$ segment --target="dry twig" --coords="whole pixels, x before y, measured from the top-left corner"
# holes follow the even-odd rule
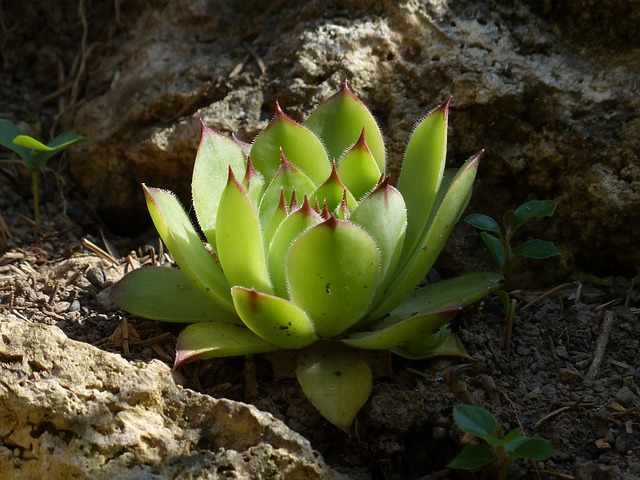
[[[609,310],[604,312],[604,317],[602,323],[600,332],[597,339],[594,351],[593,360],[586,374],[586,378],[590,379],[594,379],[597,377],[598,371],[603,360],[613,324],[614,318],[613,312]]]

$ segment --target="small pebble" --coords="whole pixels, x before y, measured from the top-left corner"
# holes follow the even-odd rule
[[[105,274],[101,268],[95,267],[90,267],[86,273],[86,277],[90,283],[96,287],[100,287],[105,281]]]
[[[632,404],[638,396],[633,392],[626,386],[622,386],[617,392],[614,398],[621,404]]]
[[[632,450],[637,447],[640,443],[639,439],[633,434],[627,433],[623,433],[616,437],[614,447],[615,445],[615,450],[621,453],[625,453]]]
[[[69,312],[78,312],[81,310],[81,306],[79,301],[77,300],[75,300],[70,304],[69,308]]]

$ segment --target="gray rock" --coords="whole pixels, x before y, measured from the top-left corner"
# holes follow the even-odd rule
[[[2,365],[0,384],[0,467],[3,477],[17,480],[37,478],[56,479],[70,478],[85,479],[321,479],[342,478],[327,467],[305,439],[268,414],[248,405],[223,399],[215,399],[176,386],[169,368],[159,361],[131,364],[121,357],[69,339],[56,327],[25,323],[16,323],[0,318],[0,361]]]

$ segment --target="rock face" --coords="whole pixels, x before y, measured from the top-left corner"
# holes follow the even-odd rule
[[[201,395],[176,386],[167,366],[155,360],[147,364],[131,364],[121,357],[69,339],[56,327],[0,320],[0,470],[4,478],[21,479],[165,479],[338,479],[338,475],[326,467],[307,441],[270,415],[244,404]]]
[[[450,120],[450,160],[455,166],[483,147],[486,151],[470,211],[498,216],[530,198],[555,199],[560,205],[554,218],[531,227],[528,233],[551,239],[561,247],[564,259],[537,264],[565,275],[576,272],[633,274],[640,266],[640,132],[638,80],[640,72],[639,45],[640,5],[620,0],[566,2],[491,0],[472,2],[353,0],[349,1],[247,2],[232,8],[227,3],[191,0],[125,1],[117,13],[88,12],[92,26],[118,24],[107,52],[97,42],[94,50],[102,55],[100,62],[89,63],[84,102],[77,110],[72,128],[92,140],[68,152],[73,175],[113,228],[123,231],[148,222],[139,183],[174,189],[187,204],[190,173],[198,140],[198,120],[248,141],[269,121],[277,98],[286,111],[299,120],[346,79],[379,119],[387,140],[391,170],[395,173],[413,123],[452,94],[454,98]],[[461,227],[457,240],[470,251],[479,248],[476,233]]]

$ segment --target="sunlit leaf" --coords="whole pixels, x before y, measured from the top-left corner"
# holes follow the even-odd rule
[[[201,137],[192,175],[192,188],[193,204],[199,224],[209,243],[216,251],[216,227],[220,198],[224,189],[227,185],[229,168],[232,169],[236,178],[242,178],[246,170],[246,156],[236,142],[209,128],[201,122]]]
[[[240,326],[226,323],[210,322],[202,322],[187,326],[179,335],[176,347],[176,356],[174,369],[194,361],[215,358],[263,353],[277,350],[280,348],[265,341],[244,326]]]
[[[235,177],[232,171],[229,167],[229,179],[220,199],[217,223],[216,239],[219,259],[225,275],[230,285],[256,289],[266,293],[272,293],[272,289],[267,268],[261,229],[257,211],[244,189]]]
[[[513,232],[529,219],[536,218],[549,217],[553,215],[557,205],[555,201],[549,200],[531,200],[519,206],[514,212],[511,221],[511,227]]]
[[[276,113],[266,129],[261,132],[253,143],[250,153],[254,166],[266,179],[273,178],[280,164],[281,150],[292,164],[300,170],[316,185],[323,183],[330,174],[331,168],[327,154],[321,142],[310,130],[291,119],[276,104]]]
[[[156,229],[167,246],[186,277],[190,279],[198,289],[214,300],[217,304],[231,312],[235,312],[231,298],[230,286],[220,266],[204,246],[186,213],[175,196],[169,191],[143,186],[148,207]]]
[[[357,98],[344,82],[342,89],[317,107],[306,122],[307,126],[322,140],[328,151],[330,160],[336,161],[352,146],[356,143],[364,127],[366,131],[366,142],[375,159],[381,173],[385,173],[385,152],[383,139],[378,125],[366,106]]]
[[[240,320],[237,315],[221,308],[199,289],[195,287],[194,282],[186,277],[181,270],[157,266],[140,268],[129,273],[111,288],[110,295],[115,304],[133,314],[142,317],[154,320],[191,323],[207,321],[212,321],[241,324]]]
[[[257,335],[266,341],[281,348],[298,349],[309,345],[317,340],[314,330],[314,325],[304,311],[292,303],[282,298],[239,287],[232,287],[232,295],[236,309],[245,325]]]
[[[292,301],[304,309],[314,322],[318,338],[329,338],[338,335],[357,322],[365,312],[375,292],[379,266],[379,255],[375,243],[369,234],[360,227],[331,217],[322,223],[305,231],[291,247],[287,260],[287,278]]]
[[[317,200],[319,204],[326,203],[327,207],[331,212],[336,212],[346,194],[347,204],[349,209],[353,209],[356,206],[357,202],[353,195],[347,190],[347,188],[341,180],[334,164],[331,174],[326,181],[315,190],[310,196],[309,200],[313,203]]]
[[[381,174],[375,159],[368,146],[365,139],[365,129],[363,129],[360,138],[350,150],[340,159],[337,171],[340,178],[348,189],[356,199],[359,199],[374,188],[380,178]]]

